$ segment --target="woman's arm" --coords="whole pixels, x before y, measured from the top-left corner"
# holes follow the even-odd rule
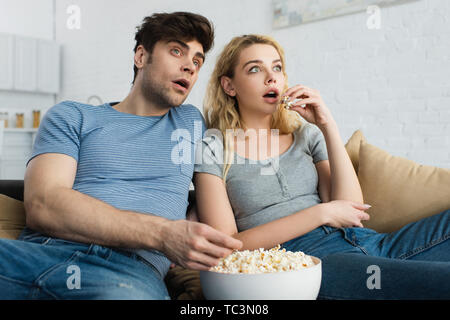
[[[316,170],[318,174],[318,190],[320,198],[323,203],[330,202],[331,200],[331,176],[329,160],[323,160],[315,164]]]
[[[340,136],[338,127],[335,121],[333,120],[324,125],[318,126],[321,130],[324,136],[326,142],[329,160],[329,179],[323,177],[322,181],[326,181],[329,180],[330,186],[330,194],[331,200],[348,200],[356,202],[363,203],[363,194],[356,173]],[[322,176],[326,176],[326,169],[324,169]]]
[[[194,173],[194,182],[196,193],[196,199],[197,213],[199,221],[207,224],[218,230],[230,235],[243,242],[243,246],[241,250],[251,250],[261,248],[270,248],[313,230],[323,224],[321,210],[323,209],[321,205],[317,205],[308,209],[300,211],[291,215],[247,230],[239,233],[236,224],[233,212],[228,197],[225,186],[222,179],[214,175],[206,173]]]
[[[305,120],[316,125],[322,132],[324,136],[327,148],[330,168],[326,168],[326,164],[321,164],[322,168],[317,168],[321,177],[319,181],[319,189],[324,195],[324,190],[329,188],[331,200],[346,200],[363,203],[363,197],[360,185],[354,169],[340,136],[338,127],[330,111],[324,102],[318,90],[313,89],[302,85],[298,85],[289,89],[285,94],[291,98],[300,99],[291,106],[291,110],[297,111]],[[322,184],[330,182],[329,186]],[[330,177],[326,177],[329,173]]]
[[[322,203],[270,222],[238,233],[234,215],[227,194],[225,186],[221,178],[211,174],[205,173],[194,173],[194,182],[196,193],[196,204],[199,221],[207,224],[218,230],[230,235],[243,242],[243,246],[241,250],[252,250],[260,248],[264,248],[268,249],[305,234],[320,226],[325,224],[337,227],[346,226],[362,226],[360,220],[368,217],[362,210],[366,209],[355,203],[348,201],[334,201],[327,203]]]

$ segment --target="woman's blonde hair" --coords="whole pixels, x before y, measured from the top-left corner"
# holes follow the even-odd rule
[[[221,132],[224,139],[224,156],[223,181],[226,182],[226,177],[232,162],[234,140],[230,133],[238,129],[248,130],[240,117],[239,108],[236,98],[226,94],[221,84],[221,77],[226,76],[232,79],[239,60],[240,54],[244,49],[256,44],[263,44],[272,45],[278,52],[281,60],[282,70],[286,80],[284,92],[288,89],[287,76],[285,69],[285,61],[284,50],[272,37],[263,35],[244,35],[233,38],[226,46],[218,58],[213,72],[209,81],[204,102],[204,113],[207,129],[217,129]],[[289,111],[280,106],[277,111],[273,114],[271,125],[271,129],[278,129],[280,134],[290,134],[301,126],[302,123],[297,114]]]

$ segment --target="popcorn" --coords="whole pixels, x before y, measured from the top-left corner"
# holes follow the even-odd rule
[[[284,249],[280,250],[281,246],[277,244],[277,246],[269,250],[260,249],[251,251],[248,250],[240,251],[235,250],[233,253],[226,257],[221,259],[217,266],[210,268],[210,271],[222,273],[226,273],[237,274],[242,273],[246,274],[267,273],[290,271],[296,271],[315,265],[310,256],[306,255],[302,252],[291,252]]]
[[[285,108],[286,110],[290,110],[293,105],[298,102],[302,100],[303,99],[295,99],[291,101],[289,96],[284,96],[283,100],[281,102],[281,106]],[[304,108],[307,106],[304,104],[300,107]]]
[[[289,96],[285,96],[283,99],[282,104],[285,109],[289,110],[293,104],[294,103],[293,101],[289,101],[290,99],[290,97]]]

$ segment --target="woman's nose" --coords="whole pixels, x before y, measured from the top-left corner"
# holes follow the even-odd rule
[[[276,83],[276,79],[273,73],[268,73],[266,79],[266,85],[272,84]]]

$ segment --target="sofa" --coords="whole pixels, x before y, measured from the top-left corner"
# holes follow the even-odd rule
[[[392,156],[387,152],[369,143],[361,131],[357,130],[348,141],[345,147],[359,180],[363,192],[364,202],[373,206],[366,211],[371,216],[370,220],[363,222],[364,226],[380,232],[391,232],[399,229],[406,224],[441,212],[450,208],[450,169],[421,165],[405,158]],[[0,180],[0,238],[16,239],[25,225],[25,210],[23,204],[23,181]],[[167,275],[165,281],[172,299],[181,300],[197,300],[204,299],[201,288],[199,272],[178,267],[171,269]],[[195,204],[195,191],[191,190],[189,194],[189,208]]]

